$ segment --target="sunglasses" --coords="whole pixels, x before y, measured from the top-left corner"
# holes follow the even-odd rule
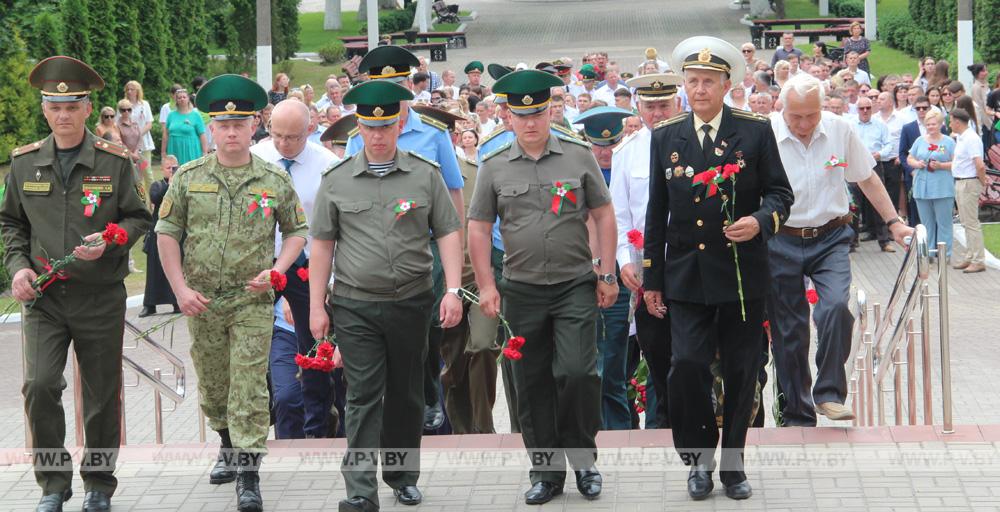
[[[915,106],[914,109],[918,111],[924,111],[929,110],[929,106]]]
[[[753,50],[748,49],[744,49],[743,48],[742,53],[746,54],[753,53]]]
[[[102,118],[107,119],[113,119],[114,117],[114,115],[109,115],[105,114],[107,115],[102,115]]]
[[[122,108],[124,109],[119,109],[120,112],[132,112],[132,109],[130,108]]]
[[[858,107],[856,108],[860,111],[867,111],[872,110],[872,107]]]

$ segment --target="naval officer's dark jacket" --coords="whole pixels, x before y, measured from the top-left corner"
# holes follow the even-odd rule
[[[763,299],[768,289],[767,241],[786,218],[793,201],[793,195],[782,164],[771,125],[765,117],[724,106],[720,124],[708,162],[703,154],[699,135],[695,134],[693,113],[682,114],[659,123],[652,136],[650,167],[650,188],[645,229],[644,257],[648,260],[644,276],[645,290],[664,292],[664,299],[707,304],[739,301],[734,251],[722,231],[727,219],[722,209],[723,197],[735,198],[734,221],[749,215],[757,218],[761,232],[751,240],[737,244],[745,299]],[[714,196],[706,198],[705,185],[692,186],[693,176],[714,166],[721,168],[725,163],[742,165],[734,194],[732,182],[724,182]]]

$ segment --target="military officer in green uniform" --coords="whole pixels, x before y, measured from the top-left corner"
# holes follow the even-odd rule
[[[600,382],[596,369],[596,302],[603,309],[613,304],[618,294],[615,266],[616,227],[608,189],[588,144],[575,138],[549,133],[550,87],[562,85],[558,77],[536,70],[513,71],[499,80],[493,89],[507,95],[515,139],[483,158],[469,214],[469,248],[484,314],[494,318],[500,307],[500,297],[490,263],[491,228],[497,216],[506,253],[499,288],[504,295],[503,312],[515,335],[524,337],[523,359],[513,362],[522,437],[532,459],[531,488],[524,496],[528,504],[544,504],[563,491],[567,456],[575,472],[578,491],[587,499],[596,499],[601,491],[601,476],[594,466],[596,455],[595,436],[601,425]],[[599,263],[597,274],[588,241],[587,217],[595,221]]]
[[[414,98],[406,88],[391,82],[378,80],[356,86],[344,98],[345,103],[356,104],[360,134],[365,148],[325,172],[316,198],[310,258],[310,326],[315,338],[327,337],[330,320],[325,312],[327,301],[332,308],[334,332],[343,360],[347,391],[346,432],[349,446],[342,463],[348,498],[339,503],[340,512],[379,510],[376,473],[380,455],[383,466],[383,478],[403,505],[417,505],[423,498],[417,486],[424,405],[423,389],[424,365],[433,303],[432,257],[428,233],[432,233],[439,247],[447,289],[437,313],[445,330],[457,324],[463,311],[459,294],[462,261],[461,224],[437,165],[416,153],[398,149],[401,103]],[[328,301],[326,286],[334,260],[336,281]]]
[[[65,419],[61,396],[66,385],[63,375],[71,339],[78,359],[83,390],[85,447],[80,471],[86,492],[83,510],[107,510],[118,482],[113,474],[120,437],[120,415],[121,365],[126,293],[123,281],[128,272],[128,250],[151,223],[126,149],[95,136],[84,125],[93,108],[88,94],[105,86],[100,76],[84,62],[58,55],[39,62],[28,76],[31,85],[41,90],[41,109],[53,133],[44,139],[14,150],[0,217],[0,229],[6,249],[4,263],[13,277],[11,287],[14,298],[25,305],[23,320],[24,383],[22,390],[37,480],[43,491],[38,511],[58,511],[71,496],[72,462],[65,446]],[[47,258],[60,258],[71,253],[78,259],[65,268],[64,279],[56,279],[41,292],[31,283],[44,272]],[[125,246],[85,246],[80,240],[99,241],[108,222],[118,223],[129,235]],[[99,198],[99,204],[82,204],[88,193]]]
[[[467,85],[470,87],[477,87],[481,85],[481,81],[482,75],[485,69],[481,61],[472,61],[468,63],[464,69],[468,80]]]
[[[220,433],[223,449],[210,477],[212,484],[235,480],[239,511],[262,511],[258,471],[269,427],[268,393],[266,378],[273,319],[272,312],[273,296],[268,276],[273,270],[283,275],[305,247],[306,218],[287,172],[249,153],[255,112],[267,105],[266,92],[253,81],[237,75],[219,75],[204,85],[197,96],[197,108],[212,117],[210,128],[218,151],[182,166],[175,176],[160,209],[160,217],[155,229],[163,267],[183,314],[187,315],[192,341],[191,355],[198,377],[200,405],[212,428]],[[274,261],[273,240],[276,225],[283,235],[282,250]],[[186,233],[184,261],[182,267],[179,242]],[[227,462],[232,461],[234,456],[238,467],[235,475]]]

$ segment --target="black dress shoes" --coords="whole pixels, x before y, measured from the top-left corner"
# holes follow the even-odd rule
[[[747,480],[735,484],[725,486],[725,493],[728,498],[736,500],[741,500],[750,498],[752,494],[751,486]]]
[[[105,493],[101,491],[88,491],[85,495],[83,506],[82,508],[83,512],[104,512],[110,510],[110,497]]]
[[[423,427],[425,431],[433,431],[439,429],[443,425],[445,418],[441,403],[439,402],[432,406],[425,406],[424,417],[424,423]]]
[[[47,494],[42,497],[37,506],[36,512],[61,512],[63,509],[63,503],[69,500],[72,496],[72,490],[67,488],[64,492],[58,493]]]
[[[339,501],[338,512],[379,512],[379,507],[364,497],[356,496],[351,498]]]
[[[690,471],[687,485],[689,496],[694,500],[702,500],[708,497],[714,488],[711,471],[704,465],[697,465],[692,467]]]
[[[410,485],[405,485],[393,490],[394,495],[401,504],[410,506],[419,504],[422,500],[422,494],[416,486]]]
[[[156,310],[155,306],[143,306],[138,316],[140,318],[151,316],[156,314]]]
[[[557,496],[563,493],[563,486],[548,482],[538,482],[531,487],[525,494],[525,503],[531,505],[547,503]]]
[[[577,489],[584,498],[588,500],[594,500],[598,498],[601,493],[602,487],[602,477],[595,466],[587,469],[574,471],[576,478]]]

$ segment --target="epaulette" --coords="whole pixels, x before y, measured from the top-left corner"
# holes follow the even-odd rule
[[[731,113],[736,117],[752,120],[760,122],[769,122],[769,118],[760,114],[752,112],[734,108]]]
[[[118,144],[102,139],[95,141],[95,148],[122,158],[129,159],[129,154],[127,148]]]
[[[356,155],[344,158],[339,161],[334,163],[322,172],[323,177],[324,176],[335,169],[341,166],[347,162],[353,159]]]
[[[494,138],[505,132],[505,129],[502,125],[498,127],[479,143],[483,145]]]
[[[505,151],[511,147],[514,141],[510,141],[497,148],[491,152],[483,156],[481,163],[486,161],[495,156]]]
[[[626,146],[630,141],[634,139],[638,133],[638,131],[636,131],[626,137],[620,141],[618,145],[614,149],[613,147],[612,153],[615,154],[622,148]]]
[[[418,114],[422,122],[427,125],[434,127],[444,132],[448,132],[448,125],[444,123],[432,118],[429,116],[425,116]]]
[[[559,124],[554,123],[550,123],[550,127],[563,134],[580,140],[584,140],[583,137],[579,134]]]
[[[356,125],[353,129],[348,132],[348,138],[352,137],[358,134],[359,133],[359,129]]]
[[[430,164],[436,168],[440,168],[440,164],[437,162],[427,158],[415,152],[411,151],[403,151],[408,155]]]
[[[674,116],[658,123],[654,126],[654,130],[663,126],[674,124],[683,120],[690,114],[686,112]]]
[[[592,147],[592,144],[586,141],[579,138],[567,135],[559,134],[555,134],[556,137],[561,140],[579,145],[589,149]]]
[[[13,149],[11,154],[13,158],[36,151],[43,145],[44,139],[39,141],[29,144]]]
[[[196,159],[190,161],[180,166],[173,174],[174,178],[173,179],[179,178],[182,174],[191,169],[196,168],[206,163],[212,154],[212,152]]]

